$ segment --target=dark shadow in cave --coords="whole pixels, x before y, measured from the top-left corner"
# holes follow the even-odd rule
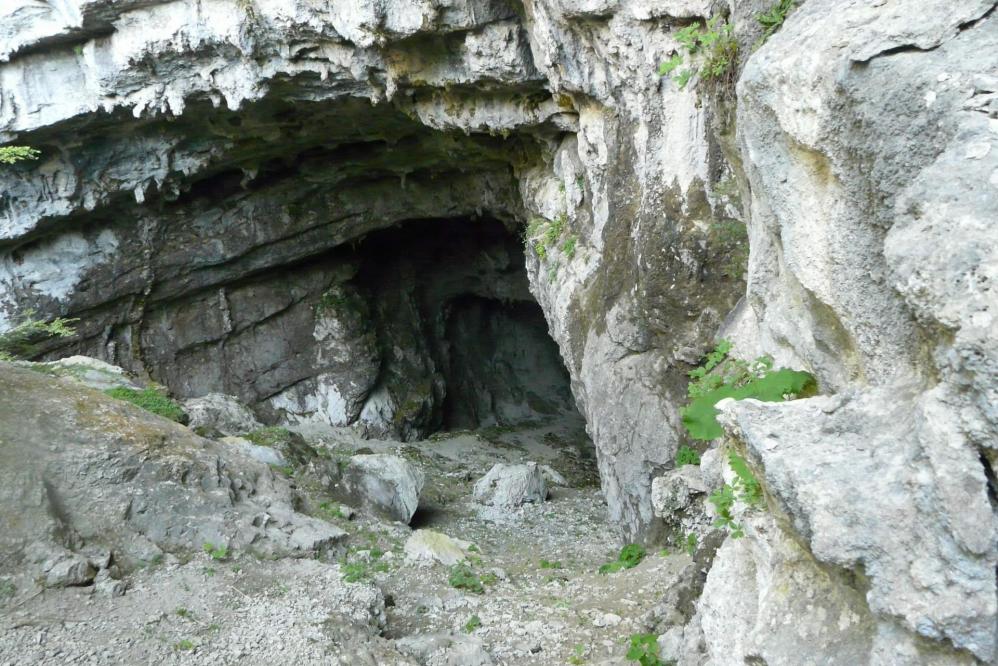
[[[388,434],[406,439],[428,436],[431,432],[520,425],[546,419],[567,418],[581,420],[570,390],[570,380],[541,309],[529,291],[522,246],[517,229],[492,218],[415,220],[368,236],[355,250],[361,267],[352,282],[366,297],[375,323],[382,362],[377,387],[391,394],[401,413],[395,420],[399,431]]]

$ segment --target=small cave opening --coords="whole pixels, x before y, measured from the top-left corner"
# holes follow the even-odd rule
[[[437,432],[520,426],[556,420],[584,430],[584,423],[574,403],[569,376],[539,305],[529,291],[522,246],[516,226],[493,218],[413,220],[369,235],[353,250],[357,273],[325,294],[343,305],[353,303],[374,333],[373,348],[357,356],[377,360],[377,370],[357,420],[370,436],[407,440],[423,438]]]

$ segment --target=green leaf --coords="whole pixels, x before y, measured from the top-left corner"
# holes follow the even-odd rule
[[[683,57],[679,54],[675,54],[667,61],[662,63],[659,67],[658,72],[660,76],[666,76],[670,74],[681,65],[683,64]]]
[[[724,385],[696,397],[690,404],[681,410],[682,422],[692,438],[703,440],[710,440],[722,437],[723,431],[715,418],[719,413],[715,406],[721,400],[728,398],[739,400],[748,398],[771,402],[783,401],[787,396],[799,395],[815,384],[811,373],[786,369],[780,369],[766,373],[763,377],[755,378],[742,386]]]

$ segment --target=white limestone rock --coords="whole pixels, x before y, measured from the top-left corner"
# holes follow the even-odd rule
[[[451,566],[467,559],[471,543],[455,538],[431,529],[418,529],[405,541],[404,552],[407,559],[422,564],[437,562],[446,566]]]
[[[423,472],[407,460],[391,454],[352,455],[333,491],[351,505],[379,513],[401,522],[408,523],[418,508],[419,499],[425,480]]]
[[[526,503],[539,503],[545,501],[547,497],[546,481],[537,464],[533,462],[522,464],[513,464],[499,463],[492,467],[488,473],[476,482],[473,492],[475,500],[482,504],[508,510],[516,509]]]

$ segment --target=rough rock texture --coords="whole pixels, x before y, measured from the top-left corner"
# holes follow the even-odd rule
[[[216,393],[185,401],[182,406],[189,417],[188,426],[192,429],[229,436],[245,434],[262,427],[262,425],[248,408],[234,397]]]
[[[0,327],[25,310],[81,316],[79,340],[49,348],[51,355],[83,352],[149,375],[186,398],[223,391],[254,405],[267,403],[289,419],[316,416],[331,423],[372,423],[371,432],[415,437],[431,430],[446,382],[425,374],[427,355],[399,358],[409,339],[388,326],[376,343],[359,328],[350,283],[358,264],[350,244],[375,230],[418,219],[498,219],[512,228],[535,218],[564,221],[563,237],[544,259],[529,253],[530,283],[565,360],[575,393],[600,452],[601,474],[614,521],[630,539],[654,533],[649,495],[652,472],[668,466],[677,444],[677,407],[688,363],[693,362],[741,289],[739,270],[718,268],[745,249],[718,231],[740,217],[733,180],[709,127],[730,115],[656,75],[658,59],[676,46],[673,28],[710,8],[700,1],[657,6],[638,0],[606,4],[487,0],[389,3],[219,0],[75,1],[66,12],[20,0],[6,7],[0,41],[0,138],[37,146],[43,158],[0,172],[5,203],[0,210]],[[431,377],[403,377],[421,392],[409,397],[392,388],[393,373],[406,366]],[[494,325],[487,319],[468,317],[455,330]],[[484,402],[463,412],[479,418]]]
[[[160,558],[164,552],[200,550],[204,544],[268,556],[316,556],[335,550],[346,533],[332,525],[294,511],[294,494],[287,482],[266,466],[191,433],[188,429],[68,380],[0,362],[0,421],[4,426],[0,434],[1,516],[0,543],[6,556],[1,564],[5,573],[44,575],[51,584],[74,585],[91,581],[99,568],[131,567]]]
[[[480,503],[499,508],[514,509],[526,503],[539,503],[545,501],[547,494],[545,479],[536,463],[531,462],[523,464],[512,464],[498,463],[474,485],[474,497]]]
[[[661,524],[654,514],[651,479],[670,469],[683,432],[679,420],[687,373],[720,328],[745,358],[763,354],[816,375],[823,397],[792,404],[728,406],[729,444],[746,454],[767,492],[769,513],[748,512],[745,540],[722,545],[682,648],[703,642],[707,660],[799,664],[799,644],[813,645],[815,662],[896,664],[995,660],[995,469],[998,464],[998,337],[996,292],[998,184],[998,18],[994,0],[806,0],[757,51],[757,15],[769,0],[459,1],[81,0],[51,5],[15,0],[0,13],[0,139],[38,147],[42,158],[0,171],[0,328],[29,310],[81,318],[79,339],[49,344],[48,357],[85,352],[165,384],[181,396],[233,393],[276,422],[317,421],[410,439],[448,425],[499,423],[563,401],[549,353],[517,358],[515,348],[539,349],[537,319],[521,316],[527,287],[540,306],[595,444],[611,520],[628,540],[653,540]],[[654,71],[677,47],[676,29],[718,11],[730,14],[741,49],[735,90],[695,82],[684,90]],[[528,221],[535,231],[522,258],[509,242]],[[510,381],[545,358],[539,384]],[[404,230],[435,228],[443,235],[417,244]],[[751,252],[743,272],[745,225]]]
[[[347,463],[337,483],[329,490],[350,504],[383,514],[393,520],[408,523],[418,508],[419,499],[424,483],[424,475],[416,466],[401,457],[385,454],[353,455]]]
[[[708,652],[715,660],[760,658],[769,663],[801,663],[791,647],[805,638],[817,663],[905,664],[995,662],[998,525],[993,461],[998,423],[993,395],[998,382],[995,274],[998,200],[998,21],[993,2],[897,2],[873,4],[809,0],[746,66],[738,87],[738,132],[751,194],[748,304],[732,327],[737,348],[774,354],[779,362],[813,371],[823,392],[838,394],[782,404],[735,403],[725,406],[725,426],[756,469],[778,522],[764,516],[749,518],[745,541],[725,543],[710,573],[700,608]],[[821,603],[792,611],[796,624],[778,631],[788,610],[772,603],[778,588]]]

